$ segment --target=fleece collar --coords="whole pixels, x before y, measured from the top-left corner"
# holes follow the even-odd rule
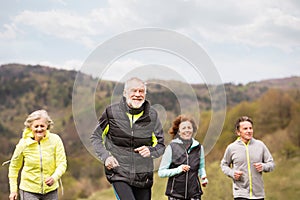
[[[22,138],[26,139],[29,138],[34,138],[34,135],[32,130],[28,128],[25,128],[22,134]],[[50,133],[48,129],[46,132],[45,138],[48,138],[49,137],[49,133]]]

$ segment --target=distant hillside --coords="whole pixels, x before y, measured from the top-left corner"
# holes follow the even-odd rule
[[[300,87],[300,81],[299,77],[295,76],[292,77],[279,79],[274,79],[266,80],[258,82],[254,82],[250,83],[250,85],[262,87],[272,88],[283,89],[299,89]]]
[[[50,67],[36,65],[8,64],[0,66],[0,162],[9,159],[20,136],[26,116],[34,110],[43,108],[47,110],[54,121],[54,132],[60,134],[64,142],[68,157],[68,170],[64,178],[65,196],[60,198],[69,200],[80,198],[86,198],[95,191],[110,187],[103,176],[103,166],[94,157],[89,154],[82,144],[77,133],[74,123],[72,111],[72,98],[74,82],[78,73],[77,71],[58,70]],[[247,114],[255,119],[256,136],[265,140],[277,157],[291,158],[296,156],[300,146],[300,77],[287,77],[289,78],[267,80],[259,82],[252,82],[244,85],[240,84],[224,83],[226,95],[226,117],[222,133],[216,145],[207,158],[208,162],[216,165],[227,144],[235,139],[232,130],[233,121],[239,116]],[[196,138],[202,142],[211,119],[211,95],[206,85],[202,84],[191,85],[176,81],[169,81],[157,80],[148,85],[147,97],[153,105],[162,105],[167,115],[164,127],[167,143],[169,139],[167,132],[173,118],[181,112],[182,102],[191,115],[198,115],[194,106],[195,97],[197,101],[197,105],[201,111],[201,122],[199,126],[199,133]],[[122,94],[122,83],[102,80],[96,89],[95,95],[97,115],[100,115],[105,107],[112,101],[111,96],[114,95],[117,101]],[[8,197],[7,172],[7,166],[0,168],[0,195],[0,200]],[[88,90],[98,81],[87,74],[81,74],[81,78],[85,80],[84,84],[81,89]],[[170,88],[177,89],[175,94]],[[188,92],[192,87],[192,93]],[[86,97],[82,96],[84,102]]]
[[[229,83],[225,84],[227,98],[228,104],[229,106],[233,106],[243,101],[252,101],[260,97],[266,92],[271,89],[283,89],[287,90],[298,89],[300,88],[300,77],[289,77],[287,78],[266,80],[258,82],[251,82],[245,85],[241,84],[236,85]]]
[[[76,71],[59,70],[54,68],[36,65],[7,64],[0,67],[0,94],[2,98],[0,100],[0,109],[6,109],[13,105],[26,106],[19,111],[21,112],[34,110],[34,106],[39,107],[45,106],[56,107],[66,107],[70,105],[73,86],[77,73]],[[258,98],[263,94],[270,89],[295,89],[300,88],[300,77],[287,77],[289,78],[265,80],[260,82],[252,82],[245,85],[241,84],[236,85],[231,83],[225,83],[224,85],[226,93],[228,106],[233,106],[242,101],[251,101]],[[170,90],[162,85],[156,84],[152,84],[149,88],[149,93],[148,98],[152,101],[162,101],[167,102],[161,98],[164,98],[167,100],[174,99]],[[202,84],[192,85],[192,86],[199,102],[200,102],[199,108],[207,110],[211,108],[210,95],[206,85]],[[116,85],[116,83],[107,81],[107,83],[98,90],[104,95],[109,96]],[[179,88],[184,86],[184,84],[176,81],[167,81],[169,85],[174,85]],[[95,81],[90,75],[85,75],[89,81]],[[184,94],[184,90],[183,88],[182,93],[189,100],[188,94]],[[27,104],[27,101],[35,102],[33,103]],[[29,95],[31,92],[34,96]],[[19,102],[23,100],[24,102]]]

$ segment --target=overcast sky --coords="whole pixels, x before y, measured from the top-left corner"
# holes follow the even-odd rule
[[[126,32],[152,27],[174,31],[175,34],[181,34],[198,44],[205,51],[217,70],[218,74],[223,82],[245,83],[267,79],[295,76],[300,76],[300,1],[296,0],[196,0],[92,0],[85,1],[75,0],[13,0],[7,1],[1,0],[0,25],[0,64],[14,63],[29,64],[39,64],[59,68],[80,70],[89,57],[99,46]],[[117,59],[112,59],[109,66],[103,66],[106,70],[105,74],[96,75],[106,79],[119,80],[135,68],[163,66],[162,72],[168,74],[175,72],[190,82],[201,82],[201,75],[194,76],[193,67],[180,56],[159,50],[141,49],[121,56],[116,54]],[[152,38],[152,43],[162,38]],[[106,51],[114,53],[114,48]],[[120,46],[124,45],[121,41]]]

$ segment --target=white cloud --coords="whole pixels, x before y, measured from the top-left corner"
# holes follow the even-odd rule
[[[78,41],[88,46],[91,46],[92,41],[86,36],[95,35],[96,33],[89,19],[73,13],[67,11],[55,10],[48,11],[37,11],[39,12],[31,11],[24,11],[17,15],[14,19],[14,23],[20,25],[27,26],[35,29],[32,31],[38,31],[44,34],[57,37],[58,38],[73,40]]]
[[[5,40],[10,39],[8,40],[15,39],[17,34],[17,32],[16,34],[17,30],[17,29],[15,25],[13,24],[4,24],[3,27],[4,27],[4,31],[2,32],[0,32],[0,38],[1,40]]]
[[[299,45],[300,36],[300,15],[292,1],[287,1],[283,2],[278,0],[258,0],[244,1],[228,0],[222,3],[216,0],[208,1],[198,1],[194,0],[188,1],[177,0],[161,1],[145,1],[147,0],[134,1],[110,0],[108,6],[109,7],[93,10],[92,14],[102,25],[115,31],[139,27],[151,26],[164,28],[168,28],[195,36],[199,40],[201,36],[203,40],[208,40],[214,43],[228,43],[249,45],[254,47],[267,46],[275,47],[284,50],[291,49],[295,46]]]
[[[231,79],[241,79],[230,74],[236,66],[241,69],[247,68],[246,63],[254,67],[274,66],[300,74],[287,66],[299,66],[300,32],[300,3],[296,0],[245,0],[241,1],[235,0],[226,0],[221,2],[217,0],[151,0],[110,0],[101,2],[93,1],[88,5],[77,1],[75,3],[68,0],[52,0],[46,2],[43,8],[31,2],[26,5],[10,6],[6,12],[10,15],[2,19],[2,23],[0,31],[0,42],[5,50],[1,52],[1,60],[33,60],[37,62],[55,66],[62,66],[67,69],[81,66],[80,58],[84,59],[91,52],[100,44],[122,32],[145,27],[158,27],[176,31],[184,34],[205,47],[221,69],[221,74],[226,81]],[[123,69],[121,65],[128,66],[137,62],[133,59],[116,64],[116,71],[121,73]],[[136,64],[148,63],[143,56]],[[256,78],[252,73],[248,80]],[[263,76],[270,77],[270,73],[266,72]],[[275,71],[281,74],[280,70],[273,70],[275,75]],[[225,61],[221,57],[228,57]],[[45,62],[40,60],[50,60]],[[227,71],[222,71],[224,67]]]
[[[281,10],[277,9],[267,9],[264,16],[259,17],[251,24],[241,26],[241,29],[236,31],[236,35],[237,41],[251,45],[256,46],[264,46],[275,47],[284,50],[291,50],[295,47],[300,47],[300,18],[285,13]]]
[[[260,0],[242,1],[228,0],[221,3],[215,0],[208,1],[199,1],[193,0],[189,1],[175,0],[160,1],[134,0],[122,1],[124,0],[110,0],[106,7],[96,8],[91,10],[90,14],[84,16],[79,14],[64,10],[34,11],[25,10],[16,16],[14,20],[15,24],[28,26],[44,34],[64,39],[72,40],[82,44],[87,47],[92,48],[95,44],[96,36],[101,36],[110,37],[118,33],[141,27],[158,27],[176,30],[187,34],[191,34],[199,40],[201,39],[216,43],[235,43],[253,46],[273,46],[285,50],[290,49],[299,44],[300,26],[300,15],[292,1],[286,1],[283,3],[279,1]]]

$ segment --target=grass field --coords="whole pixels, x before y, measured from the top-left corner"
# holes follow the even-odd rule
[[[296,157],[288,160],[280,160],[275,158],[276,167],[274,171],[270,173],[266,173],[262,176],[264,176],[265,188],[266,196],[265,200],[279,200],[283,199],[294,200],[298,199],[300,195],[300,157]],[[220,169],[218,161],[213,163],[207,164],[206,168],[208,176],[209,182],[208,186],[205,188],[203,188],[204,194],[202,197],[203,200],[232,200],[232,186],[231,179],[224,175]],[[152,200],[167,200],[167,198],[164,194],[166,186],[167,178],[159,178],[155,172],[154,185],[152,191]],[[116,200],[112,188],[109,189],[103,190],[95,193],[87,199],[79,199],[82,200],[97,200],[101,199],[110,200]]]

